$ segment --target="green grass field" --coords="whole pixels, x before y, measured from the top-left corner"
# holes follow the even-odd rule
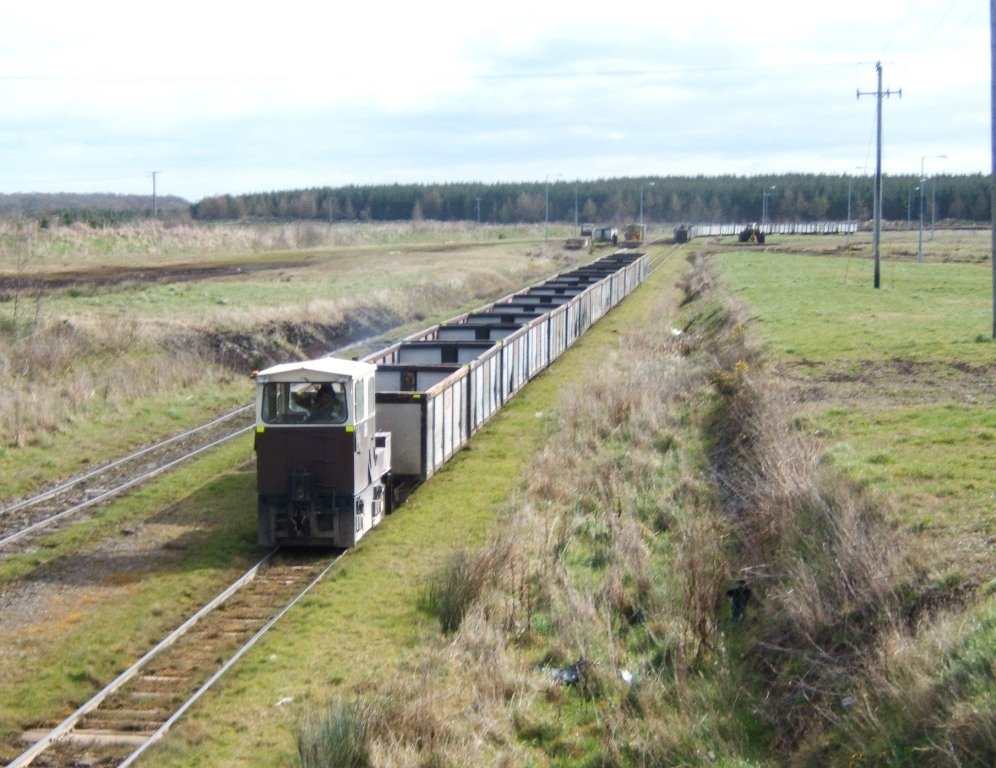
[[[894,499],[899,522],[920,533],[925,545],[937,545],[940,562],[958,561],[982,580],[992,575],[991,544],[996,519],[996,344],[989,335],[992,308],[990,267],[987,263],[890,261],[883,264],[882,289],[873,289],[868,259],[740,251],[723,255],[718,264],[734,295],[748,304],[754,328],[779,368],[791,377],[793,392],[810,430],[822,438],[829,460],[879,493]]]
[[[149,765],[294,766],[294,737],[302,722],[332,699],[364,700],[397,680],[412,702],[392,701],[392,724],[412,733],[442,725],[471,743],[378,755],[389,764],[443,765],[483,755],[502,765],[713,764],[739,768],[786,764],[759,712],[765,705],[750,639],[757,626],[738,632],[727,617],[724,593],[731,539],[710,511],[706,449],[713,436],[699,433],[712,387],[677,392],[648,424],[633,413],[653,385],[626,368],[681,323],[674,297],[683,251],[524,391],[444,469],[344,559],[341,567],[281,623],[143,762]],[[994,599],[992,545],[996,487],[996,345],[989,340],[989,265],[978,260],[979,244],[963,233],[948,238],[939,232],[925,265],[910,261],[908,232],[889,252],[881,291],[871,289],[870,261],[844,252],[842,240],[796,238],[771,253],[696,242],[684,250],[714,253],[723,283],[752,316],[745,328],[765,347],[765,365],[789,393],[792,425],[823,452],[821,460],[880,501],[901,545],[922,568],[926,595],[958,598],[909,634],[883,627],[854,680],[866,679],[871,724],[843,718],[815,753],[828,765],[946,765],[931,741],[940,733],[978,746],[992,732]],[[131,531],[147,520],[175,527],[170,567],[122,559],[120,572],[101,572],[115,589],[89,592],[92,602],[19,640],[0,672],[3,688],[17,692],[0,711],[7,739],[54,706],[66,709],[113,670],[254,558],[251,472],[246,472],[244,446],[234,446],[113,506],[96,520],[47,539],[38,553],[9,561],[1,578],[46,577],[115,531]],[[575,476],[591,496],[574,511],[538,535],[552,543],[558,596],[579,598],[577,606],[531,605],[524,576],[511,574],[512,593],[495,596],[480,611],[500,615],[525,600],[534,622],[530,632],[474,625],[465,639],[444,634],[419,604],[425,588],[456,550],[476,551],[518,506],[543,505],[522,492],[525,485],[548,486],[532,469],[550,440],[577,419],[580,440],[592,442],[594,463],[581,466],[579,454],[556,455],[568,510]],[[583,416],[564,412],[563,391],[594,383],[633,386],[630,401],[608,397],[625,427],[586,434]],[[576,659],[579,646],[613,672],[600,671],[601,691],[591,696],[534,682],[546,667]],[[651,619],[633,628],[616,616],[643,589]],[[629,665],[647,678],[631,689],[622,688],[613,665]],[[634,528],[617,521],[626,502],[643,516]],[[634,363],[658,377],[671,375],[653,360]],[[127,638],[114,640],[107,629],[127,625]],[[504,668],[494,667],[493,646],[502,646]],[[45,685],[32,688],[31,673],[44,670]],[[512,685],[510,668],[533,683]],[[496,703],[483,702],[478,688],[491,689]],[[202,312],[212,301],[191,289]],[[559,614],[579,610],[572,628]],[[632,354],[612,358],[621,341]]]

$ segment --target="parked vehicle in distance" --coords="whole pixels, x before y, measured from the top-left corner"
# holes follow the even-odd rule
[[[753,223],[746,226],[738,235],[738,242],[750,245],[763,245],[765,242],[765,234],[757,223]]]

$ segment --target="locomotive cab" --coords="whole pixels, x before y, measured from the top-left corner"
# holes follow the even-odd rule
[[[390,434],[376,432],[375,379],[376,365],[355,361],[327,358],[274,366],[256,374],[256,418],[255,441],[260,545],[274,546],[279,544],[342,547],[352,546],[389,511],[391,454]]]

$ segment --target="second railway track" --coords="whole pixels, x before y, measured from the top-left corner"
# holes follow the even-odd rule
[[[247,404],[233,409],[205,423],[135,451],[62,483],[25,498],[0,505],[0,558],[26,543],[32,536],[65,520],[74,518],[86,510],[107,502],[182,463],[237,437],[249,434],[254,423],[253,404]],[[378,337],[370,336],[335,350],[328,354],[341,354],[347,350],[370,343]]]
[[[34,744],[10,764],[8,768],[59,768],[84,765],[93,768],[129,765],[171,727],[202,694],[337,563],[342,553],[288,552],[278,551],[271,554],[187,620],[139,660],[64,721],[49,730],[39,730],[25,735]]]
[[[173,468],[183,462],[240,435],[248,434],[252,427],[252,406],[246,404],[204,424],[143,448],[40,493],[0,507],[0,556],[32,535],[80,512],[108,501],[126,491]]]

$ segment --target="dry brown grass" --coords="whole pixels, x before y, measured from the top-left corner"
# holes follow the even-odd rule
[[[992,598],[975,608],[954,610],[962,619],[981,610],[982,617],[953,631],[950,609],[969,598],[930,581],[928,564],[918,562],[915,546],[892,529],[884,500],[821,467],[818,453],[793,427],[794,410],[772,379],[754,365],[755,353],[734,312],[725,311],[706,345],[718,365],[710,380],[719,396],[710,420],[711,464],[737,537],[736,561],[761,600],[762,609],[752,629],[751,667],[766,681],[757,696],[774,732],[776,749],[795,764],[832,765],[845,753],[857,764],[905,764],[915,753],[924,765],[985,764],[995,753],[996,721],[979,712],[979,701],[993,700],[993,661],[970,650],[992,638]],[[978,675],[972,685],[951,685],[944,668],[975,665]]]
[[[266,223],[197,223],[186,221],[171,222],[144,220],[96,229],[80,221],[66,227],[57,224],[40,230],[34,222],[21,218],[0,217],[0,254],[10,254],[16,241],[30,239],[33,256],[25,266],[25,275],[56,269],[77,269],[96,266],[160,266],[187,261],[205,255],[245,255],[284,251],[296,251],[382,244],[386,242],[409,243],[436,241],[464,242],[492,239],[500,233],[515,232],[513,227],[476,226],[466,222],[423,222],[414,227],[410,222],[374,223],[337,223],[331,226],[318,222]],[[0,274],[14,267],[7,259],[0,259]]]
[[[462,304],[490,299],[559,268],[559,252],[523,253],[530,248],[475,250],[472,257],[451,244],[417,245],[446,238],[455,243],[489,235],[487,230],[466,225],[433,227],[340,225],[206,226],[144,222],[101,231],[79,226],[30,229],[26,222],[0,221],[0,273],[23,274],[27,278],[57,276],[62,268],[78,270],[141,266],[159,269],[172,263],[226,263],[227,254],[270,253],[293,231],[295,248],[314,226],[326,237],[361,248],[360,254],[320,255],[279,272],[290,287],[278,295],[296,296],[293,286],[328,285],[328,291],[300,291],[309,298],[275,302],[264,278],[257,283],[239,278],[214,284],[217,293],[238,289],[238,300],[205,301],[195,290],[185,306],[184,291],[158,293],[147,303],[131,283],[83,291],[79,301],[63,290],[44,296],[35,289],[18,293],[18,314],[6,314],[0,303],[0,386],[6,397],[0,417],[0,451],[38,446],[84,425],[127,423],[130,432],[142,407],[169,408],[176,398],[205,400],[205,407],[220,409],[239,403],[233,397],[241,376],[267,363],[328,353],[331,348],[393,326],[425,322]],[[127,447],[127,437],[107,438],[90,429],[91,442]],[[398,249],[417,248],[418,254],[404,256],[383,246],[384,239],[399,243]],[[94,290],[107,297],[107,303],[88,300]],[[135,435],[137,445],[159,435]],[[316,249],[330,246],[328,239],[313,244]],[[378,242],[379,249],[361,249]]]
[[[689,683],[693,668],[720,653],[716,616],[726,572],[721,519],[703,514],[714,497],[676,450],[685,402],[707,379],[689,357],[686,339],[653,327],[624,336],[620,351],[563,398],[557,412],[557,434],[534,459],[524,492],[510,502],[505,523],[473,562],[487,565],[488,574],[475,576],[477,598],[464,613],[455,636],[417,656],[394,682],[377,691],[379,729],[373,738],[376,765],[532,764],[536,749],[580,755],[595,752],[603,765],[626,765],[637,754],[646,764],[693,754],[698,685]],[[550,672],[571,667],[582,671],[578,685],[565,688]],[[662,305],[655,315],[666,317],[671,312]],[[565,719],[556,711],[576,710]],[[623,671],[637,680],[625,683]]]
[[[794,428],[791,410],[768,375],[735,306],[719,299],[706,265],[696,263],[690,272],[687,322],[680,336],[670,333],[669,306],[648,314],[661,319],[621,337],[619,351],[559,403],[552,439],[535,457],[523,492],[510,501],[501,535],[490,544],[502,557],[483,554],[478,561],[496,563],[455,632],[415,655],[404,672],[373,695],[385,704],[373,743],[378,765],[531,765],[547,761],[610,765],[753,764],[745,755],[770,763],[793,765],[982,765],[993,752],[993,663],[987,643],[996,633],[991,600],[970,621],[944,596],[937,604],[907,545],[886,522],[881,500],[824,471],[817,452]],[[728,617],[726,588],[742,576],[754,592],[746,619],[737,625]],[[551,669],[580,669],[579,684],[566,687],[552,678]]]

